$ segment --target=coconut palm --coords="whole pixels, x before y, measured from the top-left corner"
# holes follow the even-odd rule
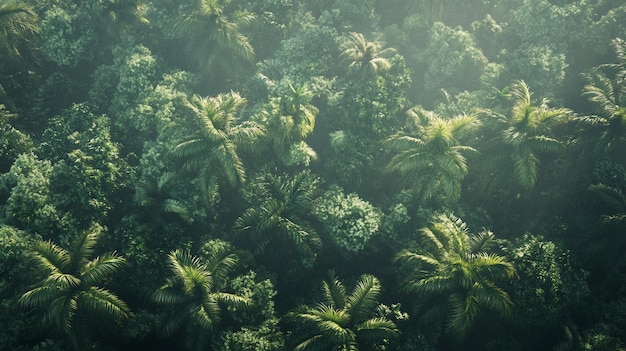
[[[293,351],[332,350],[368,350],[374,347],[382,347],[399,334],[395,323],[378,312],[380,307],[379,300],[381,289],[380,281],[372,275],[365,275],[358,280],[351,294],[347,294],[344,285],[331,273],[329,279],[323,282],[323,301],[313,307],[307,306],[302,306],[289,313],[285,318],[289,324],[294,327],[292,335],[294,344]]]
[[[19,302],[22,306],[33,308],[42,312],[41,320],[44,326],[50,326],[66,334],[76,350],[82,350],[82,343],[89,327],[95,327],[104,320],[120,322],[130,317],[131,313],[126,304],[113,293],[101,286],[108,278],[124,265],[125,259],[114,252],[105,253],[93,259],[89,259],[94,252],[94,248],[102,232],[102,228],[97,225],[80,235],[69,250],[64,249],[49,241],[41,241],[34,247],[32,255],[38,269],[44,273],[45,277],[33,288],[25,293],[20,297]],[[95,319],[99,322],[94,324]]]
[[[34,9],[25,3],[18,1],[3,1],[0,5],[0,48],[12,55],[20,57],[21,53],[20,49],[22,45],[30,40],[40,31],[37,25],[38,17]]]
[[[476,132],[480,126],[480,121],[474,115],[462,115],[447,119],[420,107],[415,107],[407,112],[408,120],[406,129],[389,137],[385,142],[385,146],[395,153],[386,168],[386,172],[398,172],[402,178],[402,183],[416,192],[422,200],[430,199],[438,194],[448,201],[453,201],[459,198],[461,190],[461,182],[467,173],[468,169],[464,154],[477,152],[474,148],[462,144],[464,138]]]
[[[303,262],[305,266],[310,266],[314,263],[317,249],[321,246],[321,241],[307,217],[312,211],[312,203],[319,181],[307,171],[303,171],[292,176],[286,175],[279,176],[266,172],[256,178],[253,185],[254,200],[259,201],[248,208],[236,221],[235,227],[247,243],[252,243],[258,253],[269,249],[271,257],[277,258],[274,254],[276,250],[280,249],[282,253],[279,259],[279,263],[282,267],[291,266],[284,263],[292,259],[291,254],[294,254],[296,262]]]
[[[349,63],[349,69],[360,73],[369,72],[376,74],[387,71],[393,66],[387,57],[396,53],[396,49],[388,48],[383,49],[383,43],[378,41],[370,42],[365,39],[364,35],[360,33],[350,32],[348,37],[344,44],[344,49],[340,55],[341,58]]]
[[[513,162],[513,168],[515,176],[524,190],[531,190],[535,186],[539,172],[540,154],[547,153],[554,153],[564,150],[565,143],[551,136],[551,129],[555,124],[567,121],[571,114],[570,110],[563,108],[549,108],[547,100],[543,100],[537,105],[532,102],[529,88],[524,81],[517,81],[512,85],[508,96],[514,101],[510,114],[506,116],[489,110],[481,112],[499,129],[499,140],[508,150],[502,149],[509,154]]]
[[[201,183],[205,189],[210,189],[218,182],[235,188],[245,181],[245,171],[243,162],[238,153],[239,148],[253,143],[257,137],[263,134],[263,130],[255,124],[248,122],[236,124],[237,118],[236,114],[245,103],[245,99],[235,92],[221,94],[215,97],[205,97],[195,96],[187,103],[193,114],[196,129],[187,135],[173,150],[174,157],[182,162],[182,167],[184,171],[196,173]]]
[[[401,251],[394,260],[405,267],[408,275],[403,277],[405,290],[417,294],[420,302],[417,307],[424,322],[444,323],[448,334],[462,337],[469,330],[477,315],[484,309],[490,310],[505,316],[510,315],[513,305],[507,293],[497,285],[502,280],[511,279],[515,274],[514,266],[503,257],[489,252],[494,243],[494,235],[490,232],[483,232],[477,235],[470,235],[464,222],[452,215],[438,215],[427,228],[420,229],[421,240],[417,249],[408,249]]]
[[[189,350],[203,350],[210,333],[221,320],[222,306],[243,308],[251,304],[248,299],[234,294],[220,291],[224,286],[228,274],[238,262],[238,258],[226,245],[216,247],[206,260],[204,260],[185,251],[177,250],[170,253],[168,258],[171,275],[166,279],[166,283],[152,295],[155,302],[166,307],[162,328],[165,335],[170,335],[182,328],[187,332],[186,344]]]

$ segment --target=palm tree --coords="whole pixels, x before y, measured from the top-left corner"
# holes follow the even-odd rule
[[[32,255],[38,269],[47,275],[33,288],[20,297],[19,302],[22,306],[34,308],[43,312],[42,321],[45,326],[50,326],[66,334],[76,350],[82,350],[83,334],[87,331],[88,326],[97,326],[103,318],[118,322],[122,321],[130,317],[131,313],[126,304],[113,293],[99,286],[125,264],[125,259],[114,252],[109,252],[90,260],[90,256],[94,253],[94,248],[102,232],[102,228],[97,225],[80,235],[69,250],[64,249],[49,241],[41,241],[34,247]],[[99,323],[92,324],[96,317]]]
[[[201,97],[196,95],[188,103],[196,123],[196,129],[186,136],[184,140],[177,144],[173,150],[174,157],[182,161],[182,167],[184,171],[196,173],[201,183],[205,189],[211,189],[218,181],[235,188],[245,181],[245,172],[243,163],[238,153],[238,148],[252,144],[264,131],[254,123],[247,122],[236,124],[238,111],[245,103],[245,99],[235,92],[226,94],[221,94],[216,97]]]
[[[420,300],[418,307],[424,322],[446,323],[446,329],[449,334],[461,337],[467,333],[475,319],[482,309],[488,309],[505,316],[510,315],[513,305],[508,294],[496,284],[501,280],[512,278],[515,274],[514,266],[503,257],[489,252],[495,238],[491,232],[483,232],[477,235],[470,235],[464,222],[452,215],[438,215],[429,227],[421,229],[420,233],[422,240],[419,244],[419,248],[402,250],[396,257],[395,261],[405,267],[409,273],[404,279],[404,286],[407,291],[417,293]]]
[[[402,177],[402,182],[416,192],[422,200],[427,200],[439,194],[447,201],[453,201],[459,198],[461,190],[461,182],[467,173],[468,169],[464,153],[477,152],[474,148],[461,144],[463,139],[477,131],[480,126],[480,121],[473,115],[462,115],[447,119],[420,107],[415,107],[407,112],[408,122],[405,130],[394,134],[385,141],[385,145],[396,153],[386,167],[386,172],[398,172]]]
[[[623,186],[599,183],[588,186],[591,193],[596,196],[599,201],[598,206],[593,206],[599,209],[602,208],[601,221],[592,227],[590,231],[592,234],[583,242],[585,249],[591,256],[601,262],[603,272],[618,273],[626,264],[626,258],[623,253],[626,248],[626,235],[624,235],[624,228],[626,228],[626,196]],[[613,276],[611,273],[606,276]]]
[[[289,83],[289,90],[287,94],[272,99],[263,113],[263,121],[268,132],[268,136],[273,146],[279,157],[284,158],[292,146],[299,142],[303,142],[305,138],[313,132],[317,115],[319,111],[311,102],[313,95],[305,86],[299,85],[295,87]],[[316,155],[311,149],[311,155],[314,159]]]
[[[317,234],[307,218],[312,210],[312,202],[317,189],[318,180],[307,171],[303,171],[291,176],[285,175],[279,176],[266,172],[256,178],[253,185],[256,189],[254,196],[259,202],[250,207],[236,220],[235,227],[248,243],[252,243],[259,253],[271,249],[270,255],[275,259],[277,258],[274,254],[276,250],[280,249],[282,253],[279,259],[281,267],[291,267],[291,264],[285,265],[291,258],[289,254],[295,252],[296,262],[301,262],[309,268],[315,261],[317,249],[321,246],[321,242]]]
[[[180,23],[179,31],[189,36],[190,50],[193,57],[205,68],[211,67],[218,59],[232,60],[232,56],[224,54],[230,53],[240,58],[251,61],[254,55],[254,49],[247,38],[241,31],[242,27],[251,23],[256,17],[247,11],[237,11],[230,13],[226,10],[231,0],[199,0],[197,8]]]
[[[585,76],[588,82],[584,89],[583,94],[594,104],[598,111],[598,115],[583,116],[576,119],[586,126],[591,127],[600,131],[600,135],[592,140],[599,146],[596,150],[596,156],[612,152],[618,152],[626,139],[626,41],[617,38],[613,43],[618,59],[618,63],[601,65]],[[612,78],[607,75],[608,72],[612,73]]]
[[[381,288],[379,280],[371,275],[365,275],[359,279],[350,295],[348,295],[342,283],[331,273],[329,279],[323,282],[323,301],[313,307],[307,306],[302,306],[291,312],[285,318],[289,324],[294,326],[293,335],[295,341],[293,351],[334,350],[368,350],[372,347],[384,347],[390,340],[398,335],[398,330],[394,322],[385,317],[382,313],[378,313]]]
[[[4,1],[0,6],[0,48],[17,57],[21,56],[20,47],[34,37],[40,31],[37,25],[38,17],[34,9],[25,3],[18,1]]]
[[[552,128],[556,123],[565,122],[571,113],[569,109],[561,108],[556,109],[548,107],[548,101],[544,99],[536,106],[531,100],[532,94],[524,81],[516,81],[511,87],[509,97],[513,99],[513,106],[508,116],[487,110],[481,112],[497,125],[500,132],[499,140],[510,149],[510,155],[514,164],[514,173],[519,183],[525,191],[531,190],[535,186],[539,171],[539,154],[546,153],[554,153],[564,150],[565,146],[563,142],[549,135]]]
[[[119,35],[119,31],[129,30],[134,26],[140,24],[148,24],[149,20],[145,17],[146,7],[145,0],[107,0],[103,2],[104,12],[110,21],[107,29],[112,36]]]
[[[350,32],[348,38],[344,44],[344,49],[340,55],[340,57],[349,63],[349,69],[358,73],[370,72],[376,74],[387,71],[393,66],[387,57],[396,53],[396,49],[388,48],[383,49],[383,43],[377,41],[371,42],[367,41],[361,33]]]
[[[137,185],[134,199],[137,204],[143,208],[145,208],[149,211],[151,216],[155,216],[155,212],[163,214],[171,214],[175,215],[180,219],[187,223],[193,223],[193,218],[184,203],[176,199],[171,197],[171,183],[176,174],[170,172],[166,172],[157,180],[156,184],[151,183],[147,180],[141,181]]]
[[[171,275],[166,279],[166,283],[153,294],[153,298],[156,303],[168,307],[163,320],[162,330],[166,335],[170,335],[185,326],[187,334],[187,347],[191,350],[203,350],[208,338],[208,332],[213,331],[216,325],[220,322],[222,306],[241,308],[249,305],[250,301],[246,298],[230,293],[218,291],[224,286],[228,274],[238,262],[238,257],[226,246],[217,246],[205,261],[184,251],[177,250],[170,253],[168,257]]]

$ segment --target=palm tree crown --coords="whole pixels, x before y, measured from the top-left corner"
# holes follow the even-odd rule
[[[513,105],[509,117],[490,111],[482,111],[501,127],[500,140],[507,146],[512,148],[511,157],[514,162],[514,173],[523,189],[530,190],[535,186],[538,177],[539,167],[538,153],[551,153],[562,151],[565,147],[564,143],[550,135],[551,127],[558,123],[566,121],[571,113],[569,109],[561,108],[556,109],[548,107],[547,100],[543,100],[536,106],[531,100],[532,94],[524,81],[517,81],[511,87],[509,95],[513,100]]]
[[[497,285],[498,280],[511,278],[516,274],[513,265],[500,256],[488,252],[494,240],[492,232],[483,232],[477,235],[469,235],[466,225],[459,219],[451,215],[438,215],[430,226],[420,230],[422,241],[419,249],[405,249],[396,256],[396,262],[405,265],[410,272],[404,280],[405,288],[420,295],[422,303],[419,305],[424,321],[447,322],[446,329],[451,335],[463,336],[469,329],[481,309],[488,309],[506,316],[511,312],[513,305],[508,294]]]
[[[226,11],[231,0],[199,0],[197,8],[184,19],[179,25],[179,30],[190,37],[190,51],[199,62],[204,61],[203,66],[208,67],[216,60],[224,56],[224,52],[230,52],[238,57],[251,61],[254,55],[254,49],[247,38],[241,31],[242,27],[251,23],[255,17],[252,13],[241,11]]]
[[[318,179],[314,177],[307,171],[303,171],[292,176],[277,176],[267,172],[255,179],[254,185],[258,191],[254,198],[263,199],[260,204],[255,204],[244,212],[237,220],[235,226],[241,234],[246,235],[246,241],[253,243],[258,251],[263,251],[271,247],[273,251],[280,247],[283,252],[280,261],[282,266],[288,258],[287,252],[296,251],[297,262],[303,262],[305,266],[310,266],[314,263],[317,249],[321,246],[321,241],[307,219],[311,211],[312,201],[318,186]]]
[[[43,311],[42,324],[57,328],[69,336],[75,347],[79,349],[78,330],[89,322],[89,317],[105,317],[115,321],[119,321],[129,318],[131,313],[126,304],[113,293],[99,286],[114,273],[125,263],[125,259],[114,252],[109,252],[90,260],[90,256],[94,253],[94,248],[103,228],[96,226],[80,235],[69,250],[64,249],[49,241],[41,241],[35,247],[32,254],[38,268],[46,273],[45,278],[38,283],[36,287],[23,294],[19,300],[20,304],[26,307],[32,307]]]
[[[238,262],[237,256],[226,246],[218,246],[205,261],[182,250],[172,251],[168,257],[171,274],[166,280],[165,284],[153,294],[154,301],[169,308],[164,319],[163,329],[166,335],[170,335],[185,325],[188,335],[187,342],[190,349],[201,349],[206,342],[207,332],[212,330],[221,321],[221,309],[220,305],[244,307],[251,303],[248,299],[234,294],[218,291],[223,286],[227,275]]]
[[[364,275],[357,283],[351,294],[347,294],[344,286],[332,273],[327,281],[323,281],[323,301],[314,307],[303,306],[290,313],[285,317],[295,328],[294,336],[297,341],[293,351],[336,350],[348,350],[355,351],[368,349],[373,346],[382,346],[399,334],[395,323],[378,312],[381,287],[379,280],[371,275]]]
[[[582,122],[587,126],[598,128],[601,132],[599,139],[599,144],[598,153],[603,153],[619,149],[626,139],[626,41],[617,38],[613,43],[618,59],[618,63],[601,65],[585,76],[588,82],[584,89],[583,94],[594,104],[598,111],[598,115],[584,116],[577,118],[578,121]]]
[[[4,1],[0,6],[0,46],[11,54],[16,56],[20,56],[20,43],[27,41],[39,32],[39,28],[37,24],[38,17],[34,10],[28,5],[24,3],[16,1]]]
[[[216,97],[206,97],[194,96],[188,104],[189,108],[192,110],[197,129],[176,146],[173,151],[174,156],[183,162],[182,166],[185,171],[196,172],[203,185],[208,189],[217,181],[222,181],[234,188],[245,181],[245,172],[243,163],[237,152],[238,148],[254,142],[264,131],[255,124],[248,122],[236,124],[238,111],[245,103],[245,99],[235,92],[226,94],[221,94]]]
[[[383,43],[375,41],[371,42],[367,41],[362,33],[351,32],[344,45],[345,48],[340,57],[349,63],[349,69],[358,72],[369,71],[375,74],[387,71],[393,66],[387,57],[395,53],[396,49],[388,48],[383,49]]]
[[[459,198],[461,190],[461,182],[467,173],[468,169],[464,153],[477,151],[473,148],[462,144],[462,139],[477,131],[480,126],[480,121],[474,116],[463,115],[447,119],[420,107],[416,107],[408,111],[408,122],[405,130],[393,135],[386,140],[385,144],[396,153],[386,167],[387,171],[400,173],[403,179],[403,183],[417,192],[422,200],[426,200],[441,192],[446,200],[455,200]]]

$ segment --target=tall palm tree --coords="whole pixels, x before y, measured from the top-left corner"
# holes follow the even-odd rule
[[[218,182],[224,183],[235,188],[245,181],[245,174],[244,165],[238,153],[239,148],[253,143],[264,132],[259,126],[251,122],[237,123],[237,112],[245,103],[245,99],[235,92],[220,94],[215,97],[206,97],[194,96],[188,104],[193,114],[196,129],[186,136],[173,150],[173,156],[181,161],[183,170],[196,173],[205,189],[209,189]]]
[[[376,41],[370,42],[366,40],[363,34],[354,32],[350,32],[348,37],[344,44],[344,49],[340,55],[340,57],[349,63],[349,69],[355,72],[362,74],[366,72],[377,74],[387,71],[393,66],[387,57],[396,53],[396,50],[392,48],[383,48],[384,43]]]
[[[284,265],[292,258],[290,253],[295,253],[295,261],[300,262],[309,267],[314,263],[317,249],[321,246],[321,242],[317,234],[307,218],[312,210],[312,202],[317,190],[318,180],[307,171],[303,171],[292,176],[285,175],[279,176],[266,172],[255,179],[254,186],[256,190],[254,197],[261,200],[259,204],[255,203],[244,212],[236,221],[235,227],[248,243],[253,243],[258,253],[269,249],[271,257],[277,258],[274,254],[276,250],[280,249],[282,253],[279,259],[280,265],[284,267],[290,265]]]
[[[408,118],[407,128],[391,136],[385,141],[385,145],[396,153],[386,167],[386,171],[400,173],[403,183],[415,191],[423,201],[440,194],[446,201],[453,201],[459,198],[461,190],[461,182],[467,173],[468,169],[464,154],[470,152],[477,152],[474,148],[462,144],[463,139],[477,131],[481,123],[475,115],[462,115],[447,119],[420,107],[415,107],[407,112]]]
[[[18,301],[22,306],[34,308],[43,312],[42,321],[45,326],[50,326],[66,334],[76,350],[82,350],[82,345],[84,334],[89,326],[98,326],[92,322],[103,318],[118,322],[125,320],[131,316],[131,312],[125,303],[113,293],[100,286],[125,263],[125,259],[114,252],[108,252],[90,260],[96,244],[102,232],[102,227],[95,226],[78,237],[69,250],[64,249],[49,241],[41,241],[34,247],[32,256],[40,271],[45,272],[45,277],[32,289],[23,294]]]
[[[38,17],[32,7],[23,2],[17,1],[3,1],[0,5],[0,48],[7,51],[10,55],[21,56],[20,47],[23,43],[26,43],[36,35],[40,31],[37,25]]]
[[[247,11],[228,11],[229,0],[198,0],[198,6],[180,23],[179,30],[189,37],[190,49],[193,58],[206,68],[211,67],[220,57],[232,60],[232,56],[224,53],[230,53],[240,58],[251,61],[254,55],[254,49],[247,38],[241,31],[242,27],[251,23],[256,17]]]
[[[184,326],[186,333],[186,339],[188,350],[203,350],[209,336],[208,333],[214,330],[215,326],[220,322],[222,306],[237,307],[247,307],[251,302],[246,298],[230,293],[219,291],[223,287],[228,274],[238,262],[238,257],[226,246],[217,246],[205,261],[200,258],[182,250],[177,250],[170,253],[168,257],[171,275],[166,279],[166,283],[152,295],[155,302],[167,308],[162,327],[164,333],[169,336]]]
[[[513,278],[515,274],[514,266],[503,257],[489,252],[495,238],[491,232],[483,232],[477,235],[470,235],[464,222],[452,215],[438,215],[429,227],[421,229],[420,234],[422,239],[417,249],[408,249],[401,251],[394,260],[407,269],[408,274],[404,279],[404,286],[407,291],[417,293],[420,302],[417,306],[425,322],[445,323],[448,334],[462,337],[469,330],[477,315],[485,308],[505,316],[510,314],[513,306],[508,294],[497,285],[499,281]]]
[[[344,286],[332,273],[327,281],[323,281],[323,301],[313,307],[307,306],[302,306],[291,312],[285,318],[293,327],[294,351],[333,350],[368,350],[374,347],[381,347],[394,337],[398,336],[398,330],[394,322],[378,313],[381,288],[379,280],[371,275],[365,275],[358,280],[351,294],[347,294]]]
[[[566,144],[550,135],[551,129],[555,124],[567,121],[571,114],[570,110],[563,108],[549,108],[547,99],[542,100],[537,106],[532,102],[529,88],[524,81],[515,81],[512,86],[508,95],[514,101],[510,114],[507,116],[488,110],[481,112],[493,122],[500,131],[499,140],[510,150],[506,150],[514,164],[513,167],[515,176],[524,190],[531,190],[535,186],[539,172],[539,155],[543,153],[554,153],[564,150]]]

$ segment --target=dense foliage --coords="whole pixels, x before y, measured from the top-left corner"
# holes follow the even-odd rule
[[[623,1],[549,0],[492,1],[396,0],[178,0],[0,0],[0,319],[0,349],[21,351],[170,349],[235,351],[338,350],[626,350],[626,303],[626,6]]]

